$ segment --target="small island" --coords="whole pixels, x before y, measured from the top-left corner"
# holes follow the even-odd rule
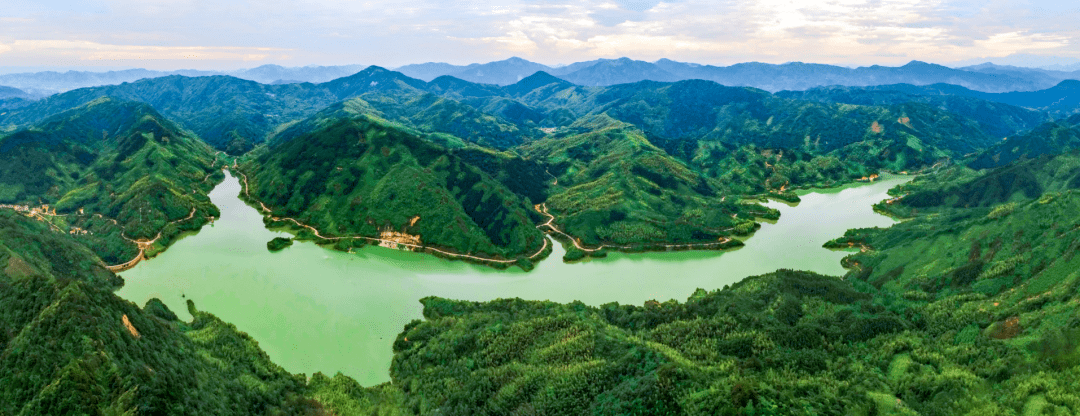
[[[276,252],[288,247],[293,244],[293,239],[289,238],[276,237],[267,243],[267,249],[271,252]]]

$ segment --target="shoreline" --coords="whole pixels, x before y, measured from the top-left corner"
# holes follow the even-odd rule
[[[666,243],[646,244],[631,246],[602,244],[594,248],[586,247],[578,239],[556,227],[554,223],[555,217],[547,212],[545,203],[535,204],[534,209],[540,214],[548,217],[548,221],[535,227],[545,229],[544,245],[536,252],[528,256],[511,259],[500,259],[460,253],[432,246],[420,245],[368,236],[323,236],[317,228],[290,217],[274,217],[270,208],[250,195],[247,175],[234,165],[234,170],[227,166],[223,169],[239,175],[242,180],[240,199],[260,213],[267,220],[272,222],[289,223],[301,230],[295,230],[288,225],[280,226],[282,230],[297,236],[304,228],[314,235],[313,239],[300,238],[301,241],[308,240],[325,247],[332,245],[320,243],[350,240],[363,240],[365,244],[392,244],[401,249],[431,255],[450,260],[457,260],[502,269],[516,265],[529,272],[536,262],[544,260],[550,255],[553,244],[550,240],[557,240],[564,244],[570,243],[572,249],[584,253],[580,258],[563,258],[564,262],[577,262],[583,258],[604,257],[608,250],[627,254],[640,253],[682,251],[709,251],[724,252],[738,249],[745,246],[744,241],[750,238],[760,227],[760,221],[775,223],[775,219],[755,216],[756,228],[745,236],[731,236],[715,242],[685,243],[678,244]],[[801,188],[795,189],[803,194],[819,191],[836,191],[869,185],[881,180],[916,176],[883,172],[882,176],[870,181],[853,181],[830,188]],[[741,197],[747,199],[773,200],[795,208],[801,201],[789,201],[778,195],[756,195]],[[328,248],[351,253],[352,247],[345,250],[335,247]],[[268,224],[266,228],[276,228]]]
[[[527,271],[533,268],[532,262],[542,260],[551,253],[552,244],[548,235],[544,234],[542,247],[534,253],[528,256],[511,259],[502,259],[459,253],[421,244],[414,244],[368,236],[323,236],[318,229],[293,218],[285,217],[276,217],[272,215],[273,211],[262,202],[251,196],[249,192],[250,185],[245,173],[236,168],[236,173],[242,177],[242,192],[239,198],[253,208],[259,211],[264,220],[268,219],[273,222],[289,222],[300,228],[310,230],[317,239],[327,241],[362,240],[366,243],[392,244],[399,248],[403,247],[414,252],[424,253],[451,260],[459,260],[500,269],[504,269],[516,265]],[[318,241],[313,239],[319,245]]]

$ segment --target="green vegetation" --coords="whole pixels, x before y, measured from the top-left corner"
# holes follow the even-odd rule
[[[1068,119],[1044,124],[1018,137],[1007,138],[983,152],[969,164],[972,168],[981,169],[1003,166],[1020,159],[1027,158],[1033,158],[1044,155],[1053,155],[1080,148],[1080,115]]]
[[[0,137],[0,203],[34,207],[48,205],[49,212],[42,212],[37,218],[51,223],[56,228],[76,235],[111,265],[129,261],[138,251],[132,240],[156,241],[149,249],[155,251],[165,247],[183,231],[197,229],[219,214],[205,193],[224,177],[213,165],[217,159],[211,149],[196,138],[181,130],[145,104],[102,99],[42,121],[34,127]]]
[[[293,243],[293,239],[289,238],[276,237],[267,243],[267,249],[272,252],[280,251],[292,245]]]
[[[531,143],[518,149],[529,160],[542,160],[549,168],[549,179],[558,182],[552,189],[545,205],[558,228],[591,247],[606,245],[618,249],[639,250],[649,248],[662,248],[669,244],[717,243],[706,248],[726,248],[718,241],[725,241],[743,222],[753,226],[753,217],[777,217],[777,212],[758,206],[739,204],[736,195],[726,195],[720,183],[704,177],[650,143],[640,131],[623,123],[601,117],[590,122],[605,126],[589,126],[590,133],[551,138]]]
[[[40,223],[8,210],[0,212],[0,325],[0,413],[14,415],[53,414],[295,414],[299,409],[318,410],[317,404],[303,398],[305,378],[289,374],[271,362],[250,337],[189,303],[189,309],[195,318],[191,323],[182,322],[155,298],[142,309],[112,293],[123,281],[101,266],[100,259],[82,245]]]
[[[519,196],[485,172],[467,163],[454,152],[373,117],[362,115],[356,117],[330,120],[313,130],[276,144],[242,166],[251,187],[250,196],[270,207],[273,217],[292,218],[316,228],[323,237],[368,237],[338,242],[346,247],[380,237],[407,243],[414,237],[425,246],[492,259],[512,259],[532,256],[545,245],[543,234],[534,226],[540,219],[528,198]],[[311,231],[299,229],[301,237],[312,238]]]
[[[1036,159],[987,173],[944,171],[920,182],[948,181],[938,189],[958,189],[1010,170],[1029,170],[1046,187],[1031,196],[1019,189],[1008,198],[979,197],[968,204],[945,199],[931,210],[887,229],[852,230],[828,246],[866,248],[844,259],[851,272],[842,278],[785,270],[746,279],[724,290],[695,292],[686,302],[646,302],[644,306],[563,304],[512,299],[480,303],[424,298],[426,320],[410,323],[395,343],[394,386],[402,389],[406,409],[417,414],[534,412],[542,414],[1072,414],[1079,410],[1080,317],[1075,306],[1080,300],[1080,257],[1074,256],[1080,240],[1080,191],[1056,184],[1071,182],[1070,176],[1043,177],[1079,165],[1076,154]],[[908,204],[916,191],[895,204]]]
[[[2,120],[10,127],[0,139],[0,203],[53,207],[31,213],[0,209],[0,414],[855,414],[1075,414],[1080,411],[1080,256],[1080,158],[1076,116],[1014,135],[1042,119],[1040,114],[966,98],[898,98],[898,94],[822,90],[786,96],[698,81],[582,88],[541,74],[503,88],[441,78],[428,84],[376,68],[321,85],[261,86],[215,77],[195,79],[176,77],[67,93],[22,107]],[[851,230],[826,246],[861,249],[843,260],[849,271],[843,278],[783,269],[716,290],[699,289],[684,302],[589,306],[505,298],[483,303],[424,298],[424,319],[409,323],[393,344],[392,383],[365,388],[343,375],[291,375],[270,361],[250,337],[189,303],[193,322],[183,322],[157,299],[140,308],[111,293],[124,282],[105,268],[139,255],[138,239],[153,253],[219,214],[205,195],[220,178],[221,155],[144,104],[97,98],[110,93],[151,101],[217,147],[237,154],[268,138],[240,164],[247,199],[268,209],[267,226],[290,227],[299,237],[344,250],[368,243],[425,248],[439,255],[461,254],[492,265],[529,267],[549,252],[543,230],[568,243],[567,262],[619,250],[735,247],[760,217],[776,218],[777,212],[744,202],[763,197],[797,201],[792,189],[843,184],[885,170],[921,170],[927,174],[896,189],[875,209],[908,220],[889,228]],[[293,240],[275,237],[266,248],[279,251]]]

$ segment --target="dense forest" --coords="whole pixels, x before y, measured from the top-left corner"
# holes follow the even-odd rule
[[[141,250],[135,241],[154,242],[146,245],[151,254],[165,247],[183,231],[197,229],[220,214],[205,194],[224,178],[219,169],[224,162],[203,142],[163,117],[147,104],[104,98],[48,118],[31,127],[0,137],[0,204],[19,206],[21,210],[35,209],[34,215],[58,230],[71,233],[112,265],[128,262]]]
[[[1080,257],[1080,118],[1036,106],[1015,107],[1000,96],[943,92],[945,87],[831,88],[773,94],[697,80],[582,87],[540,72],[509,86],[477,84],[446,76],[425,82],[374,66],[356,75],[321,84],[266,85],[224,77],[170,77],[62,93],[0,114],[0,316],[0,415],[67,414],[651,414],[1060,415],[1080,413]],[[155,254],[220,215],[206,194],[223,179],[222,167],[233,169],[244,185],[241,196],[264,213],[267,225],[342,251],[372,243],[526,271],[551,252],[549,236],[567,246],[566,261],[615,250],[726,249],[779,213],[757,204],[763,197],[797,202],[796,188],[836,186],[891,171],[920,172],[874,209],[905,220],[889,228],[855,229],[825,245],[848,251],[843,277],[781,269],[722,288],[702,288],[679,301],[592,305],[512,299],[477,302],[422,298],[424,319],[408,323],[394,342],[390,383],[366,387],[343,375],[290,374],[272,362],[253,338],[188,302],[193,320],[185,323],[156,298],[140,307],[113,294],[125,282],[108,267]],[[293,240],[279,237],[267,243],[267,250],[284,250]]]

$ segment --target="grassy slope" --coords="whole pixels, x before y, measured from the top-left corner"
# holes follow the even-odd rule
[[[153,239],[161,232],[157,247],[164,247],[183,230],[196,229],[218,214],[206,194],[221,177],[221,173],[211,167],[215,157],[211,149],[196,138],[180,130],[145,104],[102,99],[45,120],[33,128],[16,132],[0,139],[0,202],[16,204],[50,204],[61,216],[47,216],[59,228],[80,227],[91,232],[79,236],[111,264],[122,263],[134,256],[133,245],[125,239]]]

